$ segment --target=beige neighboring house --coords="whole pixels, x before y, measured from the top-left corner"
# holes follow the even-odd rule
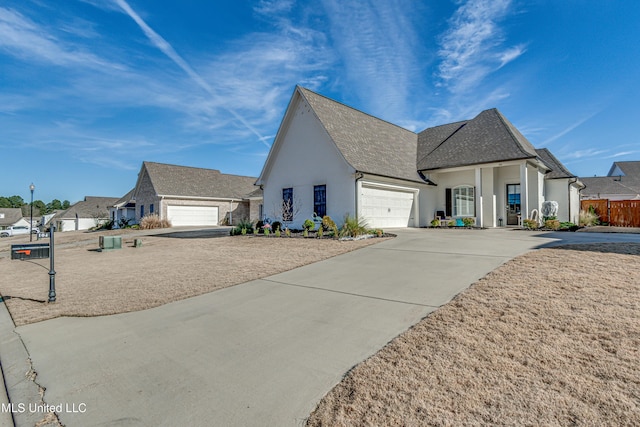
[[[56,231],[61,232],[83,230],[88,230],[96,226],[109,220],[109,207],[115,204],[120,199],[116,197],[102,197],[86,196],[83,201],[77,202],[68,209],[58,213],[49,222],[56,225]]]
[[[262,190],[254,184],[257,178],[253,177],[225,174],[217,170],[150,162],[145,161],[142,165],[133,194],[136,208],[136,221],[149,214],[157,214],[160,218],[169,220],[173,226],[210,226],[234,224],[243,219],[254,221],[262,217]]]
[[[11,226],[29,226],[29,220],[23,217],[21,208],[0,208],[0,229],[5,229]]]

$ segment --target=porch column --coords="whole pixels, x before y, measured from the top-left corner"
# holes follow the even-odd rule
[[[476,188],[475,193],[476,215],[476,226],[484,226],[483,217],[483,198],[482,175],[482,169],[478,167],[475,170],[475,186]]]
[[[528,219],[529,211],[528,201],[529,199],[528,173],[528,166],[526,161],[520,165],[520,175],[521,195],[520,199],[521,203],[521,219]]]
[[[483,200],[483,207],[482,211],[483,217],[482,226],[487,227],[496,227],[496,206],[495,183],[495,168],[490,167],[488,168],[482,168],[482,186],[483,192],[482,196]]]

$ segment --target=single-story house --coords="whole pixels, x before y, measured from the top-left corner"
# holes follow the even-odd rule
[[[582,184],[546,149],[537,150],[497,109],[485,110],[472,119],[429,128],[416,133],[380,119],[301,87],[297,85],[291,99],[257,183],[264,191],[265,216],[290,220],[291,227],[300,227],[305,219],[328,214],[339,224],[346,214],[365,219],[371,227],[426,227],[435,217],[458,218],[473,218],[476,225],[487,227],[517,225],[521,219],[529,218],[534,210],[540,212],[543,201],[557,201],[559,205],[558,219],[577,223],[579,212],[579,194]]]
[[[113,205],[109,207],[109,217],[113,222],[115,227],[117,228],[122,220],[126,220],[130,223],[134,223],[136,219],[136,205],[134,197],[133,199],[135,188],[129,191],[126,195],[121,198]]]
[[[29,219],[23,217],[22,210],[21,208],[0,208],[0,229],[5,229],[11,226],[23,226],[30,227]]]
[[[86,196],[83,201],[77,202],[66,210],[58,213],[49,222],[55,224],[56,230],[60,232],[83,230],[87,230],[97,226],[109,220],[109,212],[108,207],[112,205],[120,199],[113,197],[102,197]]]
[[[585,188],[581,192],[581,199],[586,200],[600,199],[617,200],[636,200],[640,199],[640,161],[625,161],[613,163],[606,177],[583,177],[579,179],[585,184]]]
[[[211,226],[227,224],[235,224],[240,220],[247,219],[252,221],[261,218],[262,190],[254,184],[257,178],[222,173],[217,170],[149,162],[145,161],[142,165],[133,194],[136,207],[136,221],[149,214],[156,214],[162,219],[168,219],[173,226]]]

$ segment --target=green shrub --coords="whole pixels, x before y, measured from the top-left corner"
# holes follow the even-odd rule
[[[452,227],[456,226],[456,221],[454,220],[449,220],[447,224],[448,227]]]
[[[346,215],[344,219],[343,225],[339,233],[339,237],[356,237],[367,233],[367,225],[365,220],[360,218],[349,216],[351,215]]]
[[[241,219],[233,230],[233,233],[230,235],[246,235],[247,232],[252,232],[253,230],[253,226],[252,222],[246,219]]]
[[[462,220],[465,227],[470,227],[475,225],[475,218],[469,217],[463,217]]]
[[[323,236],[323,231],[324,229],[322,225],[321,224],[318,228],[316,235],[317,238],[322,238]]]
[[[308,229],[306,228],[304,228],[303,233],[303,237],[308,237]]]
[[[436,219],[433,219],[430,224],[432,225],[430,226],[436,227],[440,226],[440,220]]]
[[[314,221],[310,219],[306,219],[303,224],[303,229],[310,231],[313,231],[315,227],[315,225]]]
[[[282,229],[282,225],[280,221],[274,221],[271,225],[271,227],[274,232]]]
[[[538,223],[536,220],[530,219],[524,219],[522,222],[524,228],[533,230],[538,228]]]

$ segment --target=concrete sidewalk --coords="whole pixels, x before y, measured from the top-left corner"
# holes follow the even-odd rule
[[[46,387],[45,402],[60,408],[59,419],[67,426],[279,425],[301,425],[317,403],[352,367],[370,356],[399,334],[505,261],[534,248],[568,242],[613,241],[640,241],[640,237],[614,234],[524,232],[509,230],[436,230],[412,229],[398,231],[398,238],[274,276],[140,312],[94,318],[60,318],[18,328],[38,374],[37,382]]]

